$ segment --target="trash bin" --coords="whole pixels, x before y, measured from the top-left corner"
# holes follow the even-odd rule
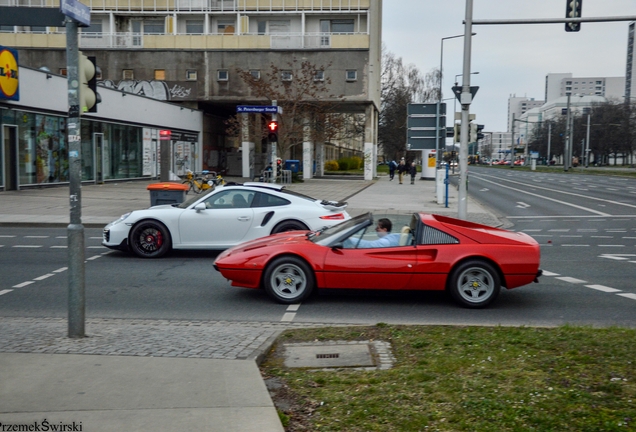
[[[156,183],[148,185],[147,188],[150,192],[150,205],[152,206],[168,204],[182,203],[185,199],[189,186],[184,184],[172,182],[163,182],[161,183]]]
[[[299,171],[299,167],[300,163],[299,160],[286,160],[285,163],[285,169],[290,171],[293,173],[298,173]]]

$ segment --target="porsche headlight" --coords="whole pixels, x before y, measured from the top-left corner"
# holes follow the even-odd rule
[[[122,222],[131,215],[132,212],[128,212],[128,213],[123,214],[120,218],[108,224],[108,228],[109,227],[113,226]]]

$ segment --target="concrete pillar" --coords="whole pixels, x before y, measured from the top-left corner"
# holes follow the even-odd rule
[[[322,142],[317,142],[316,144],[315,142],[316,150],[316,177],[320,177],[324,176],[324,166],[325,162],[324,147],[324,143]]]
[[[376,114],[373,104],[366,107],[365,116],[365,125],[364,148],[364,176],[365,180],[372,180],[377,174],[377,145]]]
[[[242,177],[253,178],[254,156],[254,143],[249,141],[249,113],[242,113],[242,123],[241,133],[242,143],[241,147],[242,153]]]
[[[313,176],[313,142],[311,141],[310,124],[309,120],[307,117],[304,122],[303,129],[303,179],[311,179]]]

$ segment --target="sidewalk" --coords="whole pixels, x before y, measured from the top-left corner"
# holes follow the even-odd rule
[[[66,320],[0,317],[0,425],[31,425],[45,421],[50,425],[80,426],[83,431],[125,430],[130,431],[167,431],[182,430],[283,432],[274,406],[256,365],[284,328],[313,326],[317,324],[289,323],[186,322],[160,320],[86,319],[86,339],[70,339],[66,337]],[[434,181],[418,180],[412,186],[408,180],[401,185],[385,176],[374,181],[330,179],[313,179],[290,185],[290,189],[316,198],[349,201],[348,211],[353,215],[370,211],[386,214],[407,214],[421,210],[457,217],[457,190],[450,186],[449,208],[437,204]],[[0,226],[67,226],[69,222],[68,186],[0,192]],[[155,181],[126,181],[82,187],[82,222],[85,227],[100,228],[128,211],[148,207],[151,199],[146,187]],[[485,224],[500,225],[496,218],[474,201],[467,199],[468,219]]]

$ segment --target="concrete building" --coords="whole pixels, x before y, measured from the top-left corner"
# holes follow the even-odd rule
[[[602,96],[608,99],[614,98],[623,100],[626,82],[625,77],[573,77],[570,72],[565,74],[546,74],[546,96],[545,101],[549,102],[555,99],[571,94]]]
[[[382,0],[173,0],[84,0],[91,10],[91,26],[80,30],[79,45],[84,54],[94,56],[101,71],[99,85],[199,109],[205,113],[202,146],[196,153],[194,162],[197,169],[241,169],[230,173],[248,176],[266,164],[267,144],[252,130],[235,139],[228,138],[224,121],[236,113],[236,105],[270,105],[271,101],[255,95],[247,84],[239,78],[238,70],[248,71],[258,80],[275,65],[281,69],[280,84],[293,80],[296,65],[305,61],[325,70],[315,76],[316,83],[328,86],[328,94],[343,96],[320,102],[328,103],[338,112],[354,113],[364,116],[364,132],[361,138],[343,143],[314,142],[309,139],[297,143],[286,157],[302,159],[305,166],[312,166],[315,158],[320,170],[326,152],[324,147],[345,145],[363,147],[357,149],[368,163],[364,174],[369,179],[374,173],[377,150],[377,122],[380,100]],[[46,67],[53,73],[64,75],[67,67],[65,29],[60,27],[33,28],[26,26],[3,26],[0,30],[0,45],[18,49],[21,64],[35,68]],[[35,0],[28,5],[59,7],[57,0]],[[305,170],[305,178],[311,177],[311,170]]]
[[[528,111],[534,108],[540,107],[546,102],[541,100],[535,100],[534,98],[522,97],[516,97],[516,95],[511,95],[508,100],[508,127],[507,131],[509,132],[512,130],[512,126],[513,118],[518,119],[524,114]]]

